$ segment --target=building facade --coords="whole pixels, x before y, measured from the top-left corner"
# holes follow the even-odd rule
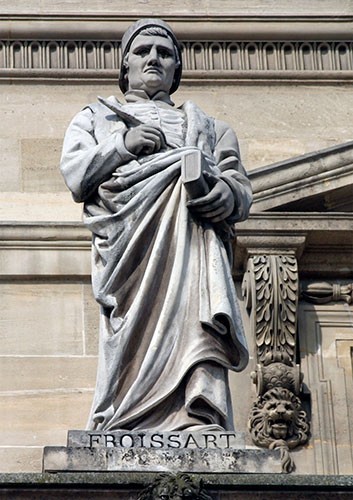
[[[244,164],[252,181],[255,197],[250,219],[238,225],[235,244],[234,277],[239,294],[251,357],[248,369],[231,377],[236,430],[247,431],[247,446],[258,446],[249,415],[254,404],[270,387],[265,375],[279,362],[279,386],[298,396],[311,428],[306,437],[289,451],[296,465],[293,474],[353,475],[353,433],[352,198],[353,146],[352,138],[353,80],[353,3],[347,0],[273,1],[182,1],[176,5],[148,0],[126,7],[126,1],[66,0],[59,2],[30,0],[24,4],[1,1],[0,22],[1,147],[0,208],[0,333],[1,413],[0,473],[40,472],[43,445],[65,445],[67,429],[84,429],[95,386],[98,330],[98,308],[92,296],[90,281],[90,235],[81,222],[81,206],[72,201],[59,170],[62,139],[72,116],[98,96],[120,95],[117,82],[121,60],[120,39],[127,26],[140,17],[160,17],[170,23],[182,43],[184,67],[182,83],[175,97],[176,106],[191,98],[207,113],[230,124],[237,133]],[[288,360],[272,357],[278,342],[288,354]],[[268,289],[265,304],[260,291]]]

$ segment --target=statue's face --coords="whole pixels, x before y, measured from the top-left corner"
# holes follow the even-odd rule
[[[177,67],[173,43],[171,39],[152,35],[138,35],[133,41],[131,45],[127,60],[127,73],[129,90],[144,90],[150,96],[162,90],[168,92],[172,85],[175,71]]]

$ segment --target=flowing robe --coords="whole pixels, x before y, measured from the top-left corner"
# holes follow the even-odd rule
[[[181,109],[181,127],[175,111],[158,125],[163,128],[169,143],[175,139],[175,147],[137,158],[126,150],[123,139],[127,125],[99,102],[89,106],[74,118],[65,136],[61,166],[64,177],[76,201],[84,201],[84,222],[92,232],[92,284],[95,297],[101,307],[99,357],[96,389],[88,425],[88,429],[105,430],[123,429],[136,430],[144,429],[177,430],[210,426],[215,429],[233,429],[233,421],[227,376],[227,369],[238,371],[246,367],[248,355],[226,246],[211,224],[195,219],[186,206],[187,195],[180,176],[182,155],[191,148],[199,148],[206,158],[212,171],[229,185],[236,199],[235,209],[227,221],[231,226],[234,221],[246,219],[252,199],[250,185],[240,161],[236,136],[230,127],[207,116],[193,102],[186,102]],[[154,102],[157,111],[169,107],[162,103]],[[134,104],[127,104],[128,111],[134,114]]]

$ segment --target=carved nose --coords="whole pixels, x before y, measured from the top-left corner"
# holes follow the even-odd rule
[[[158,62],[158,58],[157,49],[154,47],[152,47],[150,51],[148,60],[148,64],[157,64]]]
[[[285,407],[283,405],[279,405],[276,410],[278,414],[282,414],[281,415],[285,413]]]

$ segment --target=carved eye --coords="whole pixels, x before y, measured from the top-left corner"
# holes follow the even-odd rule
[[[159,496],[160,500],[169,500],[169,495],[165,494],[162,494]]]
[[[173,56],[173,52],[172,54],[169,50],[165,49],[158,49],[158,53],[160,57],[164,58],[171,57]]]
[[[149,50],[148,49],[143,47],[143,48],[138,49],[134,52],[135,54],[140,56],[143,57],[147,56],[149,54]]]
[[[187,488],[186,487],[183,491],[183,497],[185,498],[192,497],[193,495],[193,491],[191,489]]]

